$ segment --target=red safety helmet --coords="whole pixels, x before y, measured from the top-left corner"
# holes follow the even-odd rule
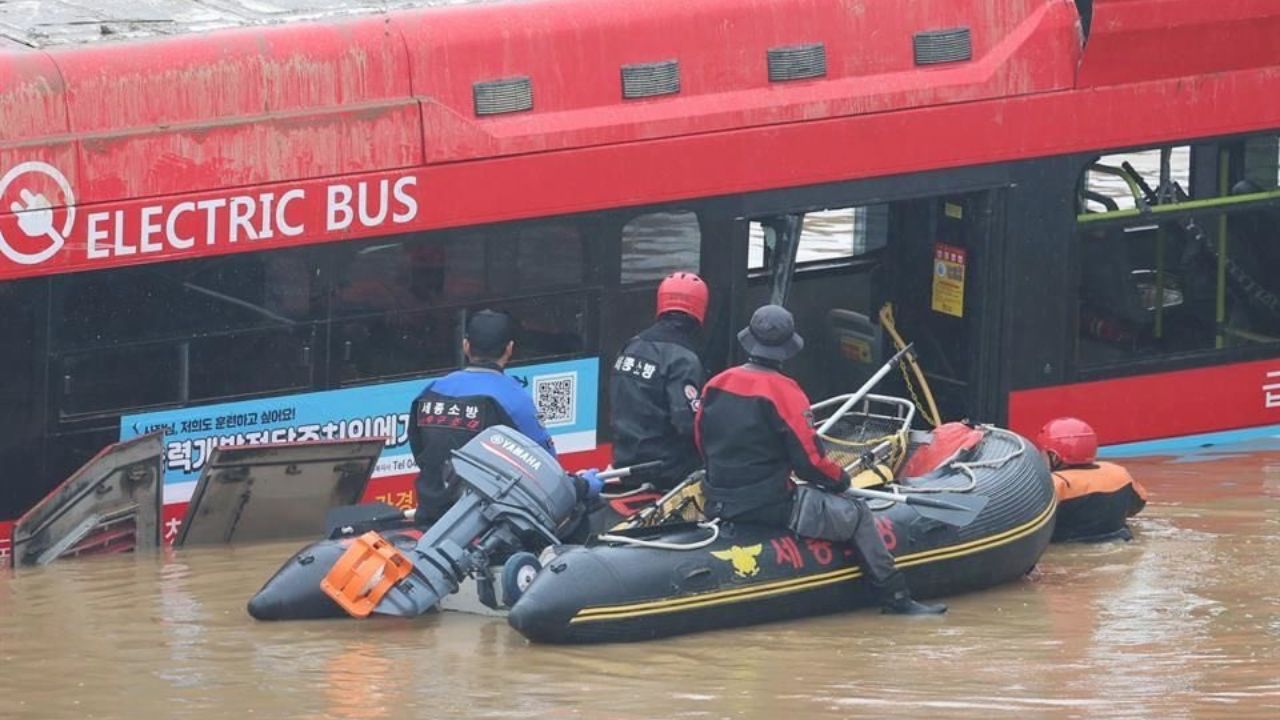
[[[709,293],[706,283],[696,274],[687,272],[676,272],[665,278],[657,289],[657,315],[670,311],[682,311],[694,317],[700,324],[704,322],[708,303]]]
[[[1092,464],[1096,458],[1098,443],[1096,434],[1092,427],[1082,420],[1071,417],[1062,417],[1051,420],[1042,427],[1036,439],[1036,444],[1049,455],[1050,461],[1055,467],[1061,465],[1071,466]]]

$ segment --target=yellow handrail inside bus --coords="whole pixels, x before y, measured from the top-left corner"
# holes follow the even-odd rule
[[[927,408],[920,407],[921,414],[934,428],[942,424],[941,417],[929,384],[913,353],[905,353],[905,363],[910,367],[912,375],[914,375],[927,404]],[[903,350],[907,344],[897,330],[894,322],[891,303],[886,303],[880,310],[879,317],[882,326],[889,334],[897,350]],[[911,386],[910,378],[906,376],[906,369],[902,369],[909,390]],[[920,406],[919,398],[916,398],[916,406]]]

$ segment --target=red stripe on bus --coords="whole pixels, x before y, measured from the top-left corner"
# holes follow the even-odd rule
[[[1280,423],[1280,358],[1205,368],[1158,373],[1011,392],[1009,402],[1009,426],[1017,432],[1033,438],[1045,422],[1059,416],[1077,416],[1093,426],[1104,445],[1269,425]]]
[[[12,565],[13,561],[12,550],[12,536],[14,524],[12,521],[0,521],[0,568],[8,567]]]

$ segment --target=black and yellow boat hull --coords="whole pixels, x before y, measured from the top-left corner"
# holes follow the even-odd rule
[[[779,529],[746,525],[725,525],[714,542],[694,550],[673,550],[612,543],[571,549],[551,560],[513,608],[508,618],[510,625],[532,641],[554,643],[635,641],[831,613],[874,604],[875,600],[850,547],[805,539]],[[1021,577],[1032,569],[1049,543],[1054,527],[1056,500],[1053,483],[1041,456],[1022,438],[1004,431],[990,432],[971,457],[974,493],[990,498],[974,521],[960,528],[923,517],[908,505],[896,504],[874,509],[878,528],[917,598],[937,597],[991,587]],[[954,467],[908,482],[913,487],[960,488],[971,484],[970,476]],[[644,540],[680,544],[707,538],[707,530],[687,525],[640,537]],[[996,467],[982,467],[983,462],[1007,458]]]

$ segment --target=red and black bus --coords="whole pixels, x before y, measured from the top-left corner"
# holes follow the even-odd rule
[[[785,300],[810,343],[790,369],[814,397],[852,388],[886,350],[879,308],[891,304],[898,331],[914,342],[944,415],[1005,424],[1028,434],[1059,413],[1087,418],[1106,444],[1137,452],[1203,433],[1271,434],[1280,423],[1280,5],[1249,0],[1011,0],[1001,3],[922,0],[908,4],[802,0],[612,3],[560,0],[381,10],[350,0],[320,0],[305,12],[321,22],[222,9],[192,25],[173,0],[173,14],[143,22],[69,4],[52,20],[0,26],[0,520],[16,517],[107,442],[153,429],[167,430],[168,501],[176,503],[211,445],[339,437],[386,436],[391,457],[414,386],[458,364],[457,336],[467,313],[486,306],[512,310],[524,324],[515,373],[531,386],[571,466],[608,461],[607,409],[599,387],[620,344],[652,318],[655,284],[671,270],[698,269],[714,292],[705,338],[711,368],[736,361],[735,332],[761,302]],[[406,503],[410,465],[388,461],[375,488]]]

